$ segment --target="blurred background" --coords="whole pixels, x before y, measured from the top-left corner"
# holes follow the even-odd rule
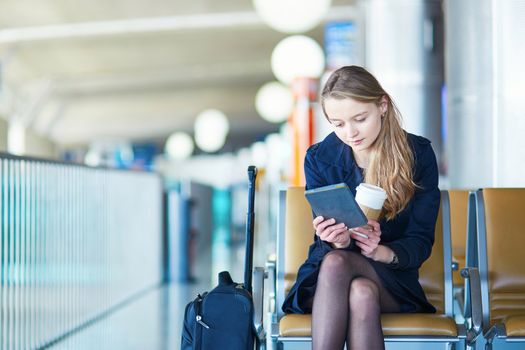
[[[2,245],[0,250],[2,266],[0,348],[129,349],[178,349],[184,304],[216,283],[217,273],[228,268],[237,282],[242,280],[247,194],[247,165],[254,164],[261,170],[257,185],[254,265],[261,266],[275,254],[278,191],[290,185],[304,185],[303,160],[306,148],[332,132],[318,105],[320,88],[330,72],[344,65],[363,65],[372,72],[394,99],[403,114],[405,130],[430,138],[439,161],[441,188],[521,187],[525,185],[525,114],[520,100],[525,88],[525,2],[521,0],[308,0],[134,1],[2,0],[0,14],[0,118]]]

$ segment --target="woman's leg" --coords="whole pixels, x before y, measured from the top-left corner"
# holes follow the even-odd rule
[[[351,306],[351,285],[353,280],[359,277],[363,277],[375,283],[377,290],[376,302],[381,304],[379,311],[393,312],[399,308],[394,298],[382,287],[379,277],[369,262],[358,253],[340,250],[334,250],[325,256],[321,265],[313,304],[312,317],[312,337],[314,350],[323,349],[342,349],[346,340],[352,341],[350,312],[354,312]],[[368,323],[375,329],[371,333],[383,340],[381,331],[377,334],[377,321]],[[374,349],[366,345],[366,349]]]
[[[381,312],[399,312],[399,305],[389,294],[386,301],[381,299],[380,285],[370,279],[363,277],[353,278],[350,286],[349,307],[350,312],[347,336],[347,348],[352,350],[365,349],[373,349],[384,350],[384,340],[381,323]]]

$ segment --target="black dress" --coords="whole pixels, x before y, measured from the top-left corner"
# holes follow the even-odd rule
[[[414,167],[414,182],[419,186],[414,196],[405,209],[392,220],[380,220],[382,234],[380,243],[391,248],[397,254],[399,262],[395,268],[383,263],[367,258],[381,279],[385,288],[400,302],[401,312],[425,312],[432,313],[437,311],[427,300],[418,279],[418,270],[421,265],[430,255],[434,239],[434,230],[440,203],[440,192],[438,188],[438,170],[435,155],[429,142],[426,138],[406,133],[415,158]],[[310,147],[305,158],[306,189],[310,189],[342,182],[346,183],[355,195],[355,189],[363,180],[362,174],[353,158],[351,148],[340,140],[335,134],[331,133],[321,142]],[[321,240],[313,233],[314,241],[309,249],[308,257],[299,270],[296,282],[288,294],[282,306],[284,313],[312,313],[308,302],[314,295],[320,266],[324,256],[333,249],[328,243]],[[353,243],[346,250],[360,252],[359,248]]]

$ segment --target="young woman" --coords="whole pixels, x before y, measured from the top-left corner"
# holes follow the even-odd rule
[[[322,92],[321,101],[324,114],[335,130],[322,141],[310,147],[305,158],[306,189],[344,182],[354,191],[362,181],[383,188],[388,196],[379,222],[369,220],[372,229],[348,228],[330,218],[316,217],[313,221],[315,239],[309,250],[308,258],[299,270],[297,280],[282,305],[285,313],[312,313],[312,331],[313,349],[342,349],[346,341],[348,349],[385,349],[380,318],[381,313],[435,312],[434,308],[427,300],[418,279],[418,268],[430,255],[434,239],[434,230],[440,202],[436,159],[429,140],[406,132],[400,126],[400,115],[391,98],[374,77],[362,67],[349,66],[338,69],[330,76]],[[366,233],[367,239],[355,234],[354,231]]]

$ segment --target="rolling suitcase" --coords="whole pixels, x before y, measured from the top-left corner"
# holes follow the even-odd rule
[[[253,242],[254,237],[254,211],[255,183],[257,172],[257,168],[251,165],[248,169],[249,187],[248,210],[246,228],[246,247],[244,279],[244,284],[234,283],[228,271],[219,272],[217,287],[198,296],[186,306],[182,332],[181,350],[254,350],[255,332],[253,320],[254,309],[252,297]]]

